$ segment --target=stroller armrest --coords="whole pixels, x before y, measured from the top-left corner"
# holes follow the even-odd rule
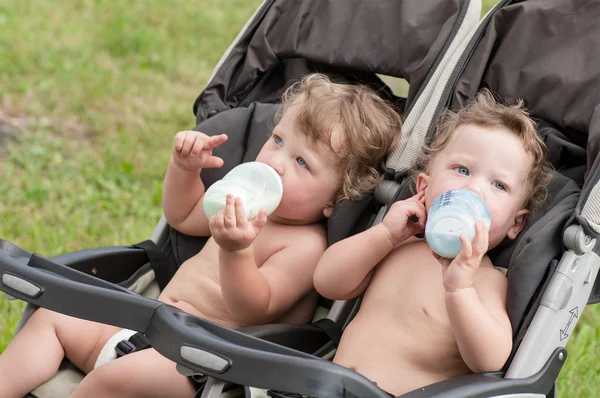
[[[82,272],[113,283],[119,283],[124,281],[132,275],[143,265],[149,261],[148,257],[145,251],[141,248],[129,246],[116,246],[87,249],[63,254],[52,258],[53,262],[64,265]],[[0,252],[19,259],[26,261],[32,256],[32,253],[4,239],[0,239]]]
[[[284,390],[321,397],[359,397],[388,398],[387,394],[366,378],[350,370],[317,357],[242,333],[193,316],[163,303],[134,294],[119,286],[112,284],[36,255],[28,256],[0,249],[0,290],[35,305],[80,318],[144,332],[154,348],[164,356],[191,370],[237,384]],[[273,340],[281,339],[292,330],[284,326],[270,330],[279,329],[278,333],[262,331],[263,337],[270,333]],[[321,333],[306,326],[307,333]]]
[[[87,249],[64,254],[51,258],[54,262],[65,265],[69,267],[104,280],[114,283],[120,283],[128,278],[144,264],[148,262],[148,258],[146,253],[143,249],[129,246],[116,246]]]
[[[545,396],[550,392],[566,359],[566,349],[558,348],[553,353],[542,369],[537,373],[526,378],[518,379],[504,378],[502,373],[470,374],[439,382],[402,395],[401,398],[471,398],[497,396],[508,396],[512,394],[539,394]]]
[[[323,329],[311,325],[301,324],[268,324],[266,325],[254,326],[241,329],[239,331],[270,342],[310,354],[314,353],[328,343],[332,341]]]
[[[162,305],[154,312],[146,335],[153,347],[164,356],[190,370],[228,382],[244,385],[285,391],[323,398],[361,397],[388,398],[388,394],[364,377],[348,369],[317,357],[263,340],[257,337],[221,326],[207,320],[198,318],[167,305]]]
[[[83,273],[63,265],[33,254],[29,258],[21,256],[12,256],[6,251],[0,250],[0,290],[14,297],[35,305],[65,314],[80,318],[141,331],[145,331],[154,311],[161,303],[157,301],[145,298],[129,291],[124,288]]]

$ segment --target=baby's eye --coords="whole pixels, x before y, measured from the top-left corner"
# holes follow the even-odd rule
[[[468,175],[469,175],[469,171],[466,167],[458,166],[460,167],[456,167],[453,169],[459,173],[459,174]]]
[[[496,181],[492,183],[493,186],[498,189],[504,191],[506,190],[506,188],[505,184],[501,182]]]
[[[273,139],[276,144],[279,145],[282,143],[282,139],[277,135],[273,135]]]
[[[299,156],[296,160],[297,162],[301,167],[308,168],[308,166],[304,159],[300,157]]]

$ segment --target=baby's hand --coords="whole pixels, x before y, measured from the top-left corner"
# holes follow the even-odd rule
[[[394,245],[399,244],[410,237],[423,232],[425,227],[426,217],[426,211],[424,201],[424,192],[421,192],[406,200],[397,202],[392,205],[388,213],[383,219],[382,223],[387,229],[390,235],[390,239]],[[417,223],[411,220],[414,215],[417,219]]]
[[[461,235],[462,249],[456,258],[452,259],[441,257],[434,253],[434,255],[442,265],[443,278],[443,282],[446,292],[451,292],[471,287],[473,284],[473,278],[479,267],[483,257],[487,253],[489,242],[489,233],[483,221],[478,221],[475,225],[475,236],[472,244],[465,235]]]
[[[176,165],[180,168],[186,170],[195,171],[204,168],[217,168],[223,166],[223,159],[212,155],[212,150],[222,144],[227,140],[227,136],[223,134],[216,136],[208,136],[204,133],[193,131],[183,131],[176,134],[174,140],[172,157]]]
[[[266,211],[261,208],[258,215],[252,222],[246,219],[241,199],[236,197],[234,200],[233,195],[227,195],[225,207],[220,209],[209,221],[209,227],[213,237],[222,250],[232,252],[241,250],[250,246],[260,231],[267,221]]]

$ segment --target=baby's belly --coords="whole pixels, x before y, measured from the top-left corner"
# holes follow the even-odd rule
[[[158,300],[178,308],[193,315],[210,320],[222,325],[233,328],[239,328],[238,324],[234,322],[226,309],[221,290],[216,249],[214,241],[210,240],[201,252],[189,260],[183,263],[175,275],[160,295]]]
[[[429,260],[430,249],[421,245],[404,249],[401,255],[393,253],[378,268],[365,295],[360,311],[344,332],[341,343],[334,361],[342,365],[353,369],[376,383],[387,392],[397,395],[455,376],[469,372],[460,355],[446,312],[440,265],[433,257]],[[407,259],[426,258],[418,264]]]
[[[394,325],[391,319],[380,318],[376,320],[357,316],[345,330],[338,350],[335,357],[334,362],[358,372],[375,383],[384,390],[396,396],[430,384],[470,372],[461,358],[456,345],[451,336],[434,330],[413,329],[409,326]]]

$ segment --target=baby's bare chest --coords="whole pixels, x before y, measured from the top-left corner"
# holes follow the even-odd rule
[[[293,243],[293,230],[286,226],[268,223],[263,228],[258,235],[252,245],[254,256],[257,266],[261,266],[270,259],[273,255],[282,250],[289,245]]]
[[[284,248],[289,244],[291,231],[276,225],[267,224],[261,230],[251,245],[256,264],[259,268],[276,253]],[[213,238],[209,238],[203,248],[195,257],[204,264],[204,271],[217,277],[219,265],[219,247],[217,243]]]
[[[433,256],[428,245],[420,240],[399,247],[389,254],[377,267],[364,301],[375,301],[378,306],[382,306],[387,308],[400,316],[428,320],[434,320],[444,324],[448,322],[444,299],[445,293],[442,280],[442,266]]]

